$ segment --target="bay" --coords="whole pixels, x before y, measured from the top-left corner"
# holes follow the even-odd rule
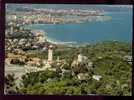
[[[94,43],[102,41],[112,41],[114,40],[124,42],[132,42],[132,12],[109,12],[105,14],[112,17],[112,20],[99,22],[94,21],[92,22],[77,23],[63,24],[36,24],[30,25],[26,28],[32,29],[43,30],[45,33],[45,35],[49,40],[57,42],[68,42],[85,43]]]

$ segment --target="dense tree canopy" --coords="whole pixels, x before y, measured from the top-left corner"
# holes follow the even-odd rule
[[[55,71],[57,72],[46,70],[47,71],[29,73],[23,76],[22,79],[23,86],[19,89],[18,88],[18,93],[24,94],[28,94],[49,95],[86,95],[90,94],[103,95],[116,95],[121,96],[123,95],[130,96],[132,92],[131,80],[132,78],[132,64],[126,60],[124,60],[124,56],[131,56],[132,54],[132,48],[130,44],[118,42],[114,41],[116,42],[105,42],[92,45],[88,45],[84,47],[75,47],[67,49],[65,46],[65,51],[60,51],[60,49],[55,49],[54,60],[58,56],[66,61],[67,62],[62,65],[54,65],[55,68],[59,68],[62,66],[63,69],[69,70],[76,73],[77,74],[73,76],[72,74],[64,75],[61,74],[61,71]],[[77,50],[78,52],[80,48],[81,49],[81,53],[86,56],[93,62],[93,67],[92,72],[91,74],[91,70],[87,70],[85,69],[85,65],[82,64],[77,66],[73,69],[71,69],[71,64],[73,60],[77,58]],[[101,75],[102,79],[100,81],[94,80],[96,79],[91,78],[88,80],[84,81],[78,80],[77,75],[79,73],[89,73],[90,77],[94,75]],[[35,55],[41,57],[46,55],[45,52],[42,56],[40,52],[39,55]]]

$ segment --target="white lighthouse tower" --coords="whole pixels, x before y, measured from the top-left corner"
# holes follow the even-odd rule
[[[51,44],[48,49],[48,59],[45,65],[45,70],[47,68],[51,68],[51,65],[53,61],[53,46]]]
[[[54,46],[50,45],[48,51],[48,61],[50,64],[53,60],[53,47]]]

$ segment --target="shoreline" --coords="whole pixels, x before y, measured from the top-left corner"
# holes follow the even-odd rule
[[[100,43],[111,42],[124,43],[131,44],[132,46],[132,42],[125,41],[111,40],[97,41],[92,43],[90,42],[81,42],[81,43],[73,41],[74,42],[70,41],[72,42],[64,42],[56,40],[49,38],[45,33],[47,32],[44,32],[45,36],[44,36],[46,41],[51,43],[54,44],[59,45],[63,45],[71,47],[79,47],[83,46],[92,45]]]
[[[69,41],[62,41],[51,38],[46,34],[49,34],[45,31],[41,29],[32,29],[28,28],[32,31],[37,30],[41,32],[43,35],[44,40],[45,40],[50,43],[58,45],[63,45],[71,47],[77,47],[89,45],[94,44],[108,42],[119,42],[131,44],[133,43],[129,41],[125,41],[113,40],[109,40],[99,41],[87,42],[83,42]]]
[[[126,41],[112,40],[96,41],[92,42],[83,42],[69,41],[70,42],[59,41],[51,38],[47,36],[48,33],[43,30],[39,29],[41,30],[38,30],[42,32],[44,36],[43,35],[44,39],[45,40],[50,43],[58,45],[63,45],[71,47],[77,47],[89,45],[94,44],[108,42],[118,42],[121,43],[119,42],[124,43],[132,44],[132,42]],[[33,30],[32,28],[31,31]]]
[[[44,38],[47,42],[49,42],[53,44],[60,45],[74,45],[78,44],[78,43],[74,41],[66,42],[59,41],[51,38],[47,36],[48,33],[43,30],[38,30],[42,32],[43,32]]]

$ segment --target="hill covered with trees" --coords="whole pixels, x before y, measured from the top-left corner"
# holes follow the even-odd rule
[[[124,96],[128,96],[132,95],[132,87],[131,83],[132,77],[132,48],[130,44],[129,43],[125,43],[114,41],[115,42],[107,41],[105,42],[99,43],[91,45],[87,45],[82,47],[64,47],[64,50],[61,51],[61,49],[56,49],[54,55],[54,60],[58,56],[66,61],[66,63],[59,65],[54,64],[53,67],[56,68],[56,71],[52,71],[48,70],[37,72],[28,73],[22,76],[21,84],[19,88],[14,82],[16,80],[10,75],[6,77],[6,81],[7,91],[8,94],[13,94],[15,93],[20,94],[41,95],[93,95],[105,95]],[[74,59],[76,59],[77,55],[78,52],[82,52],[80,53],[84,55],[93,63],[92,69],[89,70],[85,69],[85,65],[84,64],[78,65],[73,68],[72,69],[71,65]],[[79,80],[77,77],[78,74],[83,72],[88,73],[89,75],[88,79],[83,80]],[[103,78],[98,81],[92,78],[93,75],[101,75]],[[62,73],[61,67],[62,65],[62,68],[69,71],[70,72],[64,73]],[[35,55],[31,55],[34,56],[38,56],[42,58],[43,58],[43,54],[39,53],[41,54]]]

